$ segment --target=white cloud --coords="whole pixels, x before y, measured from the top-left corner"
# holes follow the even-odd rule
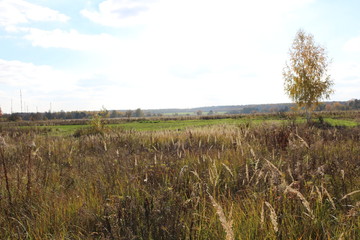
[[[0,95],[0,100],[1,106],[4,112],[11,112],[11,100],[13,100],[13,111],[18,112],[21,110],[19,96],[19,91],[22,90],[23,100],[23,110],[29,109],[29,111],[48,111],[51,103],[53,111],[59,111],[63,109],[68,111],[75,110],[92,110],[101,109],[102,105],[108,106],[119,107],[118,103],[125,102],[124,95],[119,87],[114,86],[112,81],[102,82],[103,78],[107,79],[107,75],[99,75],[94,71],[89,70],[86,74],[77,74],[61,71],[45,65],[41,66],[18,61],[9,61],[0,59],[0,84],[1,88]],[[115,100],[121,96],[121,101],[117,102]],[[126,96],[131,97],[131,93],[127,92]],[[94,77],[100,82],[93,82]]]
[[[33,4],[23,0],[2,0],[0,3],[0,26],[4,26],[6,30],[11,31],[16,31],[16,27],[18,24],[22,24],[31,22],[35,21],[55,21],[66,22],[69,18],[69,17],[56,11],[49,8]]]
[[[107,58],[109,64],[104,72],[113,79],[120,79],[124,87],[114,88],[114,93],[108,92],[108,96],[112,96],[120,102],[127,102],[127,106],[144,108],[153,106],[164,107],[190,107],[206,105],[276,102],[284,102],[288,101],[284,93],[281,73],[286,57],[287,48],[290,42],[279,42],[277,34],[283,30],[288,14],[313,1],[294,1],[278,0],[269,2],[264,0],[252,1],[243,1],[225,0],[221,1],[189,0],[178,1],[160,0],[149,5],[147,11],[129,17],[121,16],[118,12],[124,2],[118,0],[119,5],[114,1],[109,1],[102,2],[107,4],[106,8],[100,4],[99,11],[91,11],[93,15],[88,17],[95,22],[110,26],[130,26],[134,24],[144,24],[144,31],[139,34],[130,42],[124,44],[124,48],[110,53]],[[279,44],[283,49],[283,53],[273,53],[279,50]],[[125,88],[119,96],[118,91]],[[110,101],[106,106],[112,106]]]
[[[19,99],[19,90],[22,90],[23,100],[23,110],[36,111],[37,106],[39,111],[48,111],[50,101],[54,104],[53,110],[60,110],[63,108],[69,108],[74,101],[73,98],[79,90],[76,85],[78,76],[60,71],[46,65],[40,66],[28,63],[17,61],[9,61],[0,59],[0,84],[2,89],[6,89],[6,95],[0,96],[0,99],[6,112],[10,112],[11,106],[11,99],[14,99],[13,108],[13,112],[19,112],[21,109],[18,99]],[[55,108],[54,102],[56,102],[57,108]]]
[[[97,71],[88,67],[87,77],[61,72],[48,66],[37,66],[32,64],[19,62],[1,62],[0,81],[15,88],[41,89],[42,92],[57,92],[57,85],[63,94],[62,102],[66,102],[63,98],[76,99],[76,109],[100,109],[102,105],[109,109],[138,108],[191,107],[209,105],[258,103],[287,101],[283,91],[281,71],[286,58],[287,48],[291,42],[278,36],[289,35],[283,31],[289,13],[311,2],[310,0],[297,1],[279,0],[270,1],[266,0],[245,1],[231,0],[195,0],[161,0],[153,1],[139,0],[123,1],[107,0],[102,2],[96,10],[85,9],[81,13],[86,17],[98,24],[117,27],[132,27],[138,24],[145,26],[138,34],[121,38],[122,30],[117,37],[109,34],[83,34],[76,30],[47,30],[32,28],[21,28],[27,40],[34,46],[46,48],[63,48],[85,52],[98,61]],[[110,84],[97,85],[104,77]],[[74,66],[74,71],[80,66],[86,66],[86,62]],[[63,109],[67,110],[75,108],[69,104]]]
[[[53,47],[54,48],[63,48],[75,50],[88,51],[112,51],[116,48],[121,47],[121,42],[116,38],[108,34],[103,33],[103,34],[94,35],[82,34],[77,31],[73,29],[68,31],[57,29],[50,31],[32,28],[30,29],[22,29],[27,33],[24,38],[30,41],[34,47],[35,46],[47,48]]]
[[[43,91],[65,90],[74,86],[75,78],[61,71],[55,69],[49,66],[44,65],[40,66],[29,63],[18,61],[9,61],[0,59],[0,84],[4,84],[5,86],[12,87],[28,89]]]
[[[247,25],[251,26],[250,21],[262,22],[263,24],[267,24],[268,16],[276,17],[278,13],[290,12],[314,1],[315,0],[295,0],[291,1],[285,0],[275,0],[271,1],[265,0],[243,1],[237,0],[199,0],[195,1],[191,0],[181,0],[183,1],[170,0],[105,0],[98,5],[98,9],[82,9],[81,14],[85,17],[96,23],[107,26],[117,27],[132,26],[138,24],[151,25],[153,21],[168,24],[174,23],[174,19],[180,23],[188,25],[190,23],[198,24],[198,22],[209,23],[208,20],[222,22],[231,18],[235,15],[239,18],[244,19]],[[241,25],[241,22],[236,23]]]
[[[52,111],[69,110],[89,110],[100,109],[102,105],[118,107],[118,105],[114,104],[114,100],[118,98],[121,91],[119,85],[114,87],[114,82],[108,79],[107,75],[99,74],[94,70],[90,70],[86,73],[82,74],[78,74],[59,70],[47,65],[39,65],[18,61],[9,61],[0,59],[0,87],[1,85],[0,100],[1,106],[5,112],[10,112],[11,106],[11,99],[14,99],[13,111],[16,112],[20,111],[19,91],[22,90],[23,100],[29,108],[29,111],[35,111],[37,106],[39,111],[49,111],[49,102],[52,102]],[[94,82],[93,78],[100,81]],[[132,96],[129,91],[127,96]],[[121,98],[123,103],[125,99]],[[106,82],[102,82],[104,78]]]
[[[98,10],[91,10],[85,9],[80,12],[85,17],[96,23],[107,26],[118,27],[126,26],[136,24],[144,23],[144,17],[155,0],[105,0],[98,5]]]

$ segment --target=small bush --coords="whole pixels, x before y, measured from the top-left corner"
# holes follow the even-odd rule
[[[101,116],[97,115],[91,119],[88,125],[88,127],[77,129],[73,135],[75,137],[79,137],[85,135],[89,136],[90,135],[103,135],[110,130],[108,129],[110,128],[106,127],[105,122],[102,118]]]

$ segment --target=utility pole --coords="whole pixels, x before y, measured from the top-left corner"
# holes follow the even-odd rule
[[[22,114],[22,93],[20,88],[20,108]]]
[[[11,115],[13,112],[13,99],[11,99]]]

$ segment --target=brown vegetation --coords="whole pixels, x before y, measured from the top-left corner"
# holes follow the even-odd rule
[[[253,125],[249,123],[236,126],[229,125],[187,129],[183,131],[159,131],[145,132],[118,130],[109,130],[102,134],[90,134],[77,137],[55,137],[28,131],[8,132],[2,129],[0,143],[1,158],[0,207],[0,235],[4,239],[340,239],[360,239],[360,212],[360,128],[332,128],[322,129],[302,124],[267,124]]]

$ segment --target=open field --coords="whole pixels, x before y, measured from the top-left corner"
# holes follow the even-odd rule
[[[106,125],[107,127],[115,129],[116,128],[126,130],[146,131],[169,130],[184,130],[188,128],[201,127],[217,125],[227,125],[250,124],[273,123],[281,124],[286,122],[286,120],[272,119],[256,119],[252,120],[246,119],[218,119],[214,120],[177,120],[161,121],[163,120],[155,121],[148,120],[146,121],[139,121],[129,122],[123,123],[111,124]],[[49,127],[39,127],[42,128],[47,128],[50,130],[50,134],[55,135],[71,135],[75,133],[79,129],[88,127],[85,125],[57,125]],[[354,127],[360,125],[358,122],[351,120],[343,120],[328,118],[326,118],[323,120],[333,126],[339,126]],[[305,119],[297,119],[296,122],[301,123],[305,122]]]
[[[265,116],[251,116],[246,118],[170,120],[156,119],[117,122],[102,127],[95,132],[83,131],[74,138],[74,133],[82,128],[94,128],[94,125],[57,125],[38,127],[2,126],[0,142],[0,206],[0,236],[4,239],[360,239],[360,126],[356,114],[349,116],[334,115],[324,116],[324,121],[328,123],[307,125],[302,118],[285,119]]]
[[[110,128],[119,128],[125,130],[152,131],[163,130],[183,130],[187,128],[199,127],[228,124],[232,125],[243,124],[280,123],[278,124],[294,121],[297,123],[303,123],[306,121],[304,117],[300,115],[288,114],[278,115],[280,114],[254,114],[252,115],[221,115],[211,116],[163,117],[137,118],[103,119],[102,121]],[[83,119],[81,120],[64,120],[38,121],[6,122],[0,122],[0,129],[3,128],[7,129],[19,127],[22,128],[36,127],[40,130],[47,130],[48,134],[56,136],[66,136],[74,134],[78,130],[87,127],[90,120]],[[360,125],[360,112],[353,111],[355,112],[335,112],[324,114],[323,121],[333,126],[337,126],[354,127]],[[320,122],[317,118],[320,114],[316,114],[315,116],[314,122]]]

